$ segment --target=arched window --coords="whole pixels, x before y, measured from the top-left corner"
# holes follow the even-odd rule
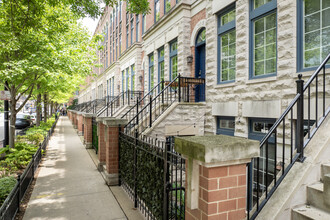
[[[200,45],[204,43],[205,43],[206,36],[205,35],[206,29],[204,28],[201,30],[200,30],[197,36],[196,41],[196,45]]]

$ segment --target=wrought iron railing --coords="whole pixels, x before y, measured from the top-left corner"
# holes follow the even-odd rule
[[[137,130],[133,136],[120,132],[119,139],[119,150],[120,184],[128,194],[134,203],[134,207],[139,209],[143,213],[147,219],[185,219],[185,185],[186,181],[185,172],[185,159],[180,155],[174,151],[174,138],[167,138],[166,142],[162,142],[158,140],[145,137],[139,137]]]
[[[258,214],[265,205],[296,161],[304,162],[304,149],[315,133],[318,128],[330,111],[330,107],[327,101],[329,94],[329,80],[326,82],[326,65],[330,58],[330,53],[310,78],[305,85],[301,74],[298,75],[297,86],[297,94],[284,112],[272,126],[260,143],[260,157],[254,158],[248,166],[248,178],[247,191],[248,195],[247,206],[247,219],[255,219]],[[310,109],[314,99],[314,112]],[[304,105],[304,99],[306,95],[307,105]],[[318,100],[320,96],[322,100]],[[322,78],[322,81],[317,79]]]
[[[179,74],[173,81],[164,83],[168,85],[158,93],[154,94],[150,93],[145,96],[143,100],[137,100],[137,104],[129,110],[136,114],[122,116],[128,118],[128,123],[125,127],[125,132],[129,133],[137,129],[140,134],[148,128],[151,128],[154,122],[175,102],[187,102],[191,101],[190,97],[192,93],[189,93],[195,85],[205,84],[205,79],[200,79],[187,77],[183,77]],[[156,92],[157,87],[162,86],[162,82],[156,86],[153,91]]]
[[[136,104],[131,107],[121,118],[124,118],[130,120],[137,114],[136,109],[140,109],[147,105],[149,101],[149,97],[158,92],[156,91],[160,91],[161,88],[164,88],[164,81],[161,81],[155,86],[146,94],[141,98],[139,97],[137,97],[136,102]]]
[[[115,97],[109,102],[100,109],[97,113],[97,115],[98,117],[102,115],[107,117],[111,117],[113,116],[121,109],[125,106],[134,105],[136,99],[142,97],[143,93],[142,91],[132,91],[128,90],[124,92],[122,92],[117,96]]]

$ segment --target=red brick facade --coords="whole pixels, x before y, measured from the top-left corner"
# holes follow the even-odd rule
[[[105,124],[104,126],[103,122],[98,122],[98,158],[101,163],[107,162],[106,161],[106,150],[105,133]]]
[[[199,192],[198,209],[191,210],[186,206],[186,219],[196,220],[199,219],[205,220],[206,219],[211,220],[215,219],[220,220],[238,220],[246,218],[245,210],[246,210],[246,164],[241,164],[239,165],[235,165],[219,167],[209,168],[202,166],[199,167]]]
[[[83,124],[84,122],[84,143],[87,144],[91,144],[92,142],[92,118],[90,117],[83,117],[84,119]]]
[[[108,126],[107,128],[106,153],[106,169],[109,174],[118,174],[119,172],[119,129],[121,129],[117,126],[113,127],[112,126]]]

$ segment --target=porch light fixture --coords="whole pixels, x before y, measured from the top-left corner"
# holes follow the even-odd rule
[[[190,64],[193,62],[193,56],[191,55],[187,57],[187,63]]]

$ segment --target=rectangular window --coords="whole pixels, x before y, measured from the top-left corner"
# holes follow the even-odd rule
[[[219,134],[234,136],[235,126],[235,118],[233,117],[228,117],[220,116],[222,117],[217,117],[217,129],[216,133]]]
[[[131,46],[133,43],[133,38],[134,34],[133,36],[134,26],[134,17],[132,17],[131,22]]]
[[[136,15],[136,42],[140,41],[139,40],[139,15]]]
[[[122,36],[123,35],[119,34],[119,55],[121,55],[122,49]]]
[[[114,77],[112,77],[112,96],[114,96]]]
[[[121,22],[122,18],[122,12],[121,14],[122,10],[122,3],[123,2],[119,1],[119,18]]]
[[[126,71],[126,91],[128,91],[130,87],[129,88],[130,84],[130,81],[129,76],[130,78],[129,72],[129,68],[127,68]]]
[[[170,81],[172,81],[174,79],[178,76],[177,57],[177,40],[176,40],[170,43]]]
[[[298,46],[298,70],[309,70],[314,69],[321,64],[321,63],[330,52],[330,0],[299,0],[298,7]]]
[[[164,4],[164,10],[166,14],[171,8],[171,0],[165,0],[164,2],[165,6]]]
[[[250,78],[259,78],[259,77],[276,75],[277,55],[277,15],[276,10],[277,4],[276,0],[251,0],[252,2],[250,18],[251,18],[250,29]]]
[[[165,75],[164,68],[164,47],[160,47],[162,48],[158,49],[158,83],[165,80],[164,75]],[[164,89],[163,87],[159,87],[160,89],[158,90],[160,90]],[[161,91],[157,91],[159,92]]]
[[[218,83],[223,83],[232,82],[235,80],[236,70],[236,41],[235,18],[235,5],[231,5],[229,8],[219,15],[218,20],[218,40],[219,44],[218,61]]]
[[[129,27],[127,24],[126,29],[126,49],[128,49],[129,33]]]
[[[134,92],[135,90],[135,67],[134,63],[131,67],[131,91]]]
[[[157,22],[160,18],[160,0],[155,0],[155,22]]]
[[[143,35],[146,30],[146,16],[144,13],[142,16],[142,33]]]
[[[149,92],[154,86],[154,57],[153,53],[149,55]]]
[[[123,69],[122,74],[122,92],[126,91],[125,90],[125,72]]]

